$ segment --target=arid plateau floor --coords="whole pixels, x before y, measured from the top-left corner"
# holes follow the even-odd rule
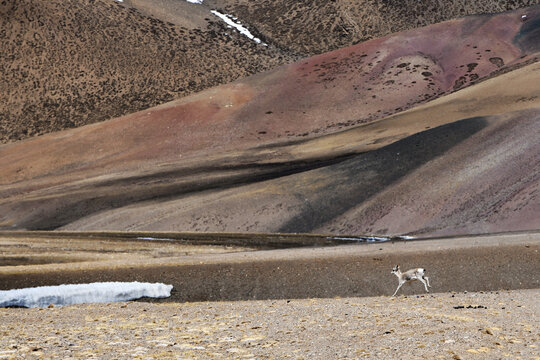
[[[359,358],[382,359],[539,359],[540,335],[538,325],[540,312],[539,289],[474,293],[446,293],[391,297],[277,300],[225,302],[168,303],[151,303],[139,302],[83,305],[37,309],[0,309],[0,359],[132,359],[354,359]]]
[[[59,283],[123,280],[158,281],[175,285],[171,299],[28,309],[18,308],[0,308],[0,359],[273,359],[540,359],[539,300],[540,232],[523,232],[466,237],[351,245],[262,250],[247,246],[222,246],[227,242],[240,242],[232,236],[226,241],[214,235],[221,245],[196,246],[167,241],[73,238],[69,241],[47,237],[55,233],[26,238],[1,237],[4,259],[26,261],[27,265],[6,264],[0,268],[0,285],[3,289]],[[395,298],[389,296],[398,284],[390,271],[396,261],[404,267],[426,267],[433,292],[427,295],[419,282],[403,286]]]

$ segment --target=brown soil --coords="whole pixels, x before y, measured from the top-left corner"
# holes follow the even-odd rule
[[[432,24],[468,15],[496,13],[538,4],[536,0],[504,1],[496,1],[483,0],[473,2],[462,0],[442,1],[422,0],[410,2],[377,0],[365,0],[361,1],[347,0],[328,1],[324,0],[264,0],[255,2],[247,0],[204,0],[210,6],[215,6],[238,16],[252,26],[266,38],[284,48],[291,49],[306,56],[311,56],[344,47],[374,38],[385,36],[389,34]]]
[[[7,235],[0,236],[0,247],[2,251],[0,258],[0,266],[20,266],[54,264],[63,264],[83,262],[96,264],[105,261],[117,262],[148,261],[155,259],[183,256],[191,256],[197,254],[221,254],[229,252],[249,251],[254,249],[247,246],[242,246],[211,244],[200,245],[187,243],[181,240],[174,240],[153,234],[148,234],[123,238],[93,236],[75,237],[57,236],[52,235],[41,237],[28,233],[24,235],[11,236]]]
[[[224,35],[227,29],[222,21],[214,17],[199,29],[186,22],[178,24],[152,17],[132,7],[127,7],[113,0],[47,1],[24,0],[20,1],[2,1],[0,7],[0,142],[8,142],[106,120],[153,106],[220,84],[227,83],[241,77],[272,68],[297,58],[283,51],[257,45],[245,37],[233,32],[228,36]]]
[[[400,234],[405,232],[429,234],[474,233],[537,229],[536,202],[538,175],[530,170],[538,160],[538,145],[534,135],[539,101],[536,27],[540,7],[527,9],[528,20],[523,23],[520,12],[455,20],[374,40],[309,59],[137,113],[105,122],[0,147],[1,186],[0,226],[4,228],[50,229],[61,227],[79,229],[155,230],[238,232],[308,232]],[[460,78],[465,76],[467,88],[453,91]],[[489,59],[498,57],[506,64],[501,67]],[[444,186],[452,178],[451,186]]]
[[[496,359],[501,358],[524,359],[536,359],[540,356],[539,347],[540,336],[537,325],[540,319],[540,290],[521,290],[480,293],[454,293],[414,296],[293,300],[151,304],[139,302],[83,305],[37,309],[0,309],[0,355],[3,359],[36,358],[88,358],[111,359],[145,358],[170,359],[184,358],[195,359],[285,359]]]
[[[127,0],[121,4],[112,0],[48,1],[23,0],[0,2],[0,142],[10,142],[42,134],[105,120],[140,110],[245,76],[270,69],[302,57],[326,52],[392,33],[471,14],[500,12],[539,3],[533,0],[505,1],[415,1],[413,6],[399,2],[373,1],[268,1],[206,0],[202,6],[174,0]],[[222,21],[208,12],[214,7],[239,17],[244,25],[271,46],[261,46],[225,26]]]

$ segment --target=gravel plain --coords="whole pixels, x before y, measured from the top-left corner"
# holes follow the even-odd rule
[[[538,327],[540,312],[539,289],[490,292],[464,293],[444,293],[390,297],[373,297],[244,301],[226,302],[164,303],[134,302],[26,309],[18,308],[0,309],[0,359],[152,359],[410,359],[540,359],[540,331]]]

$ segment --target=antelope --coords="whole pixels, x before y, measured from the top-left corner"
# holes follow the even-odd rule
[[[411,282],[417,280],[421,281],[424,285],[426,292],[429,293],[428,286],[431,287],[429,283],[429,278],[425,276],[425,269],[421,268],[417,268],[411,269],[403,273],[401,272],[399,265],[395,265],[391,273],[397,275],[399,283],[396,290],[392,296],[395,296],[398,291],[404,283]]]

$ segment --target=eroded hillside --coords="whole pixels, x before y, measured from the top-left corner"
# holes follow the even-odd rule
[[[268,232],[403,233],[464,233],[537,229],[538,158],[537,132],[539,100],[538,40],[540,7],[534,7],[514,12],[454,20],[388,36],[324,54],[120,118],[0,147],[0,165],[3,171],[0,188],[0,221],[3,228],[51,229],[57,228],[86,229]]]
[[[278,49],[258,45],[244,36],[229,31],[223,22],[216,18],[209,21],[203,29],[179,25],[148,16],[139,11],[112,0],[90,0],[46,1],[25,0],[21,1],[2,1],[0,5],[0,142],[6,142],[101,121],[127,114],[181,97],[215,85],[221,84],[292,61],[296,58]]]
[[[371,0],[359,1],[274,1],[206,0],[200,5],[181,0],[126,0],[120,3],[113,0],[58,1],[9,0],[0,2],[0,143],[10,142],[46,133],[102,121],[144,109],[252,74],[271,69],[306,56],[319,54],[392,33],[471,14],[505,11],[537,3],[531,0],[494,1],[416,1],[412,2]],[[217,10],[242,24],[269,46],[259,45],[229,27],[210,10]]]

